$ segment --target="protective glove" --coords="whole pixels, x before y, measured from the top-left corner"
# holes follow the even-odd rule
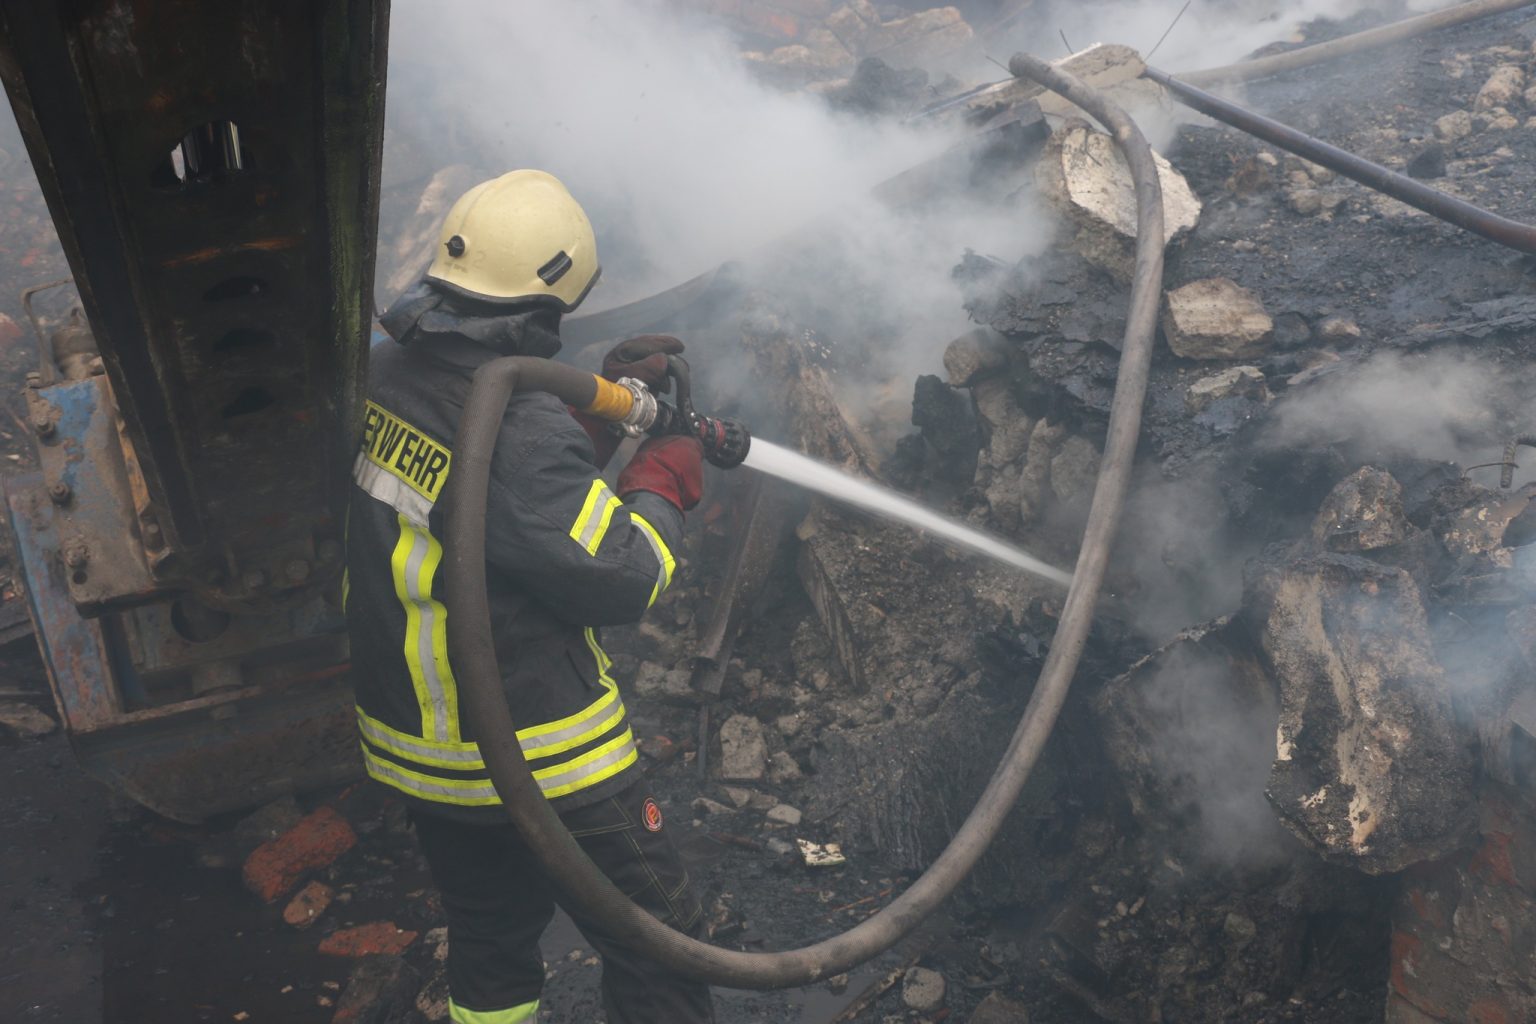
[[[696,438],[681,434],[649,439],[642,443],[618,479],[617,490],[620,497],[626,499],[633,493],[644,491],[658,495],[685,512],[695,507],[702,497],[703,479],[702,461],[703,447]]]
[[[671,391],[671,380],[667,372],[667,356],[684,352],[685,345],[673,335],[640,335],[620,343],[605,356],[602,366],[602,377],[614,382],[625,376],[639,380],[655,393],[665,394]]]

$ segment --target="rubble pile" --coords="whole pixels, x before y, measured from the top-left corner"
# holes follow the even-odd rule
[[[1158,157],[1167,210],[1167,287],[1141,435],[1138,476],[1076,686],[1015,810],[948,914],[873,965],[796,996],[721,995],[722,1020],[970,1021],[1490,1024],[1536,1019],[1529,958],[1536,939],[1536,484],[1499,484],[1503,444],[1536,428],[1529,262],[1225,127],[1185,122]],[[781,948],[829,935],[879,911],[945,848],[1006,748],[1051,646],[1062,590],[782,485],[711,472],[707,501],[691,518],[678,581],[639,627],[605,632],[652,783],[705,893],[708,938],[740,948]],[[1051,127],[1023,176],[1056,243],[1019,263],[959,252],[953,277],[973,326],[929,341],[925,374],[877,364],[878,345],[765,288],[724,311],[647,325],[684,334],[712,398],[709,362],[722,352],[765,386],[728,399],[761,436],[915,495],[1061,566],[1071,566],[1097,478],[1125,319],[1136,219],[1129,175],[1108,136],[1045,99]],[[446,1020],[445,923],[399,805],[349,789],[171,836],[199,871],[243,882],[242,910],[326,970],[296,982],[295,994],[342,1022]],[[1536,219],[1536,19],[1521,15],[1420,40],[1406,49],[1249,86],[1248,102],[1289,123],[1511,217]],[[961,10],[818,0],[688,0],[742,33],[748,63],[767,80],[873,117],[903,117],[931,91],[924,67],[974,39]],[[445,203],[482,172],[418,153],[387,191],[395,224],[380,269],[394,292],[427,260]],[[549,1008],[573,1021],[595,1015],[598,960],[566,922],[548,942]],[[1137,56],[1110,46],[1091,51],[1083,74],[1145,101]],[[894,385],[911,397],[911,431],[896,440],[869,422]],[[988,103],[1030,98],[1021,84]]]
[[[906,10],[859,0],[684,0],[684,6],[697,9],[732,27],[751,40],[761,40],[762,48],[745,48],[742,58],[767,82],[789,88],[817,87],[845,90],[860,61],[878,60],[882,66],[921,69],[971,43],[974,33],[959,9],[950,5]],[[914,80],[918,89],[927,84],[925,75]],[[858,90],[866,83],[853,83]]]

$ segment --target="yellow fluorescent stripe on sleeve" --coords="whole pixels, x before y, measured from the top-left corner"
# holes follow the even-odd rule
[[[417,536],[414,525],[402,514],[398,514],[400,535],[391,557],[392,574],[396,595],[407,615],[403,640],[403,651],[413,683],[421,716],[423,737],[432,737],[435,733],[435,714],[431,694],[426,686],[419,653],[418,635],[420,626],[418,605],[409,592],[407,568]]]
[[[622,502],[615,496],[609,493],[599,519],[597,527],[586,547],[589,554],[595,556],[610,527],[614,513],[622,507]]]
[[[569,534],[590,555],[595,555],[610,527],[614,512],[622,507],[622,503],[611,491],[603,480],[598,479],[593,482],[580,512]]]
[[[435,536],[427,532],[428,549],[421,568],[418,592],[431,607],[430,650],[422,649],[421,657],[430,658],[436,670],[435,675],[440,682],[446,709],[447,739],[454,742],[460,740],[460,727],[456,684],[448,657],[446,625],[447,614],[446,607],[432,596],[435,574],[440,565],[443,554],[442,545]]]
[[[586,546],[585,536],[600,499],[606,487],[602,479],[594,480],[580,512],[577,517],[569,533],[570,537],[579,544]]]
[[[648,607],[653,604],[659,596],[670,584],[675,568],[675,560],[671,552],[653,525],[636,513],[631,513],[631,520],[644,534],[651,546],[660,566],[657,582],[653,589]]]
[[[344,568],[341,585],[341,606],[344,614],[347,610],[350,593],[350,585],[349,570]]]
[[[501,1010],[487,1011],[474,1011],[459,1006],[449,998],[449,1020],[454,1024],[529,1024],[535,1020],[540,1003],[538,1000]]]

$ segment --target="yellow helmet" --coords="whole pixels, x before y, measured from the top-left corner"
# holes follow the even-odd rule
[[[585,212],[556,177],[539,170],[516,170],[471,188],[452,205],[441,231],[439,249],[425,279],[453,293],[496,304],[541,303],[570,313],[585,297],[600,275],[593,230]]]

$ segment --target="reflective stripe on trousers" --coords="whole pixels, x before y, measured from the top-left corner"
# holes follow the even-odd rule
[[[538,1000],[501,1010],[487,1011],[476,1011],[467,1009],[456,1004],[449,998],[449,1019],[456,1024],[522,1024],[536,1020],[539,1004]]]

